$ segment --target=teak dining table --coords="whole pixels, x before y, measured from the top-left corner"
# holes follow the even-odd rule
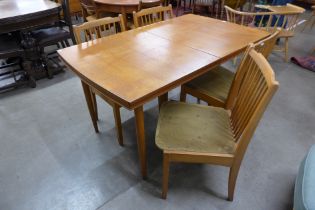
[[[126,108],[134,111],[136,124],[138,150],[141,168],[141,173],[144,179],[147,174],[146,150],[144,116],[143,105],[159,96],[160,105],[167,100],[167,93],[171,90],[207,72],[210,68],[230,59],[245,50],[247,45],[252,42],[256,42],[268,36],[268,32],[238,25],[215,19],[190,14],[173,19],[143,27],[62,49],[57,52],[65,63],[81,80],[83,89],[90,114],[95,130],[98,130],[90,92],[91,87],[95,89],[100,93]]]
[[[95,5],[96,13],[99,14],[103,12],[110,12],[117,13],[121,14],[124,20],[124,23],[126,27],[127,20],[127,14],[131,14],[135,11],[138,11],[139,4],[140,0],[94,0]],[[159,0],[141,0],[146,3],[150,3],[159,2]]]

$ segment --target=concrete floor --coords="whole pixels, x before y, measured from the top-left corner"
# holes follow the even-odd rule
[[[160,199],[161,183],[161,153],[154,143],[155,130],[158,113],[156,100],[145,106],[146,135],[147,141],[149,178],[145,182],[140,178],[133,113],[125,109],[121,109],[125,142],[124,148],[119,146],[116,139],[111,108],[100,100],[100,134],[95,134],[86,106],[79,79],[70,72],[57,75],[53,80],[40,80],[36,89],[24,88],[0,95],[0,210],[27,210],[60,209],[75,210],[104,209],[180,209],[185,210],[198,209],[283,210],[292,209],[292,203],[294,183],[300,161],[311,145],[315,143],[315,73],[301,68],[291,63],[284,63],[279,54],[275,53],[269,59],[276,73],[276,77],[280,83],[280,88],[265,114],[254,136],[243,161],[236,187],[235,198],[233,202],[226,201],[228,169],[223,167],[195,164],[175,164],[171,166],[169,192],[167,200]],[[290,55],[308,55],[314,46],[314,32],[307,31],[294,37],[290,43]],[[178,88],[170,93],[172,99],[178,99]]]

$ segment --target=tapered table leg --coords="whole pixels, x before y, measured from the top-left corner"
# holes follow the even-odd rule
[[[81,80],[83,90],[84,92],[85,97],[89,112],[90,116],[92,120],[93,125],[96,133],[100,132],[99,131],[98,128],[97,121],[94,109],[92,100],[93,100],[91,95],[90,88],[87,84],[82,81]]]
[[[159,108],[161,108],[162,104],[168,101],[168,92],[158,97]]]
[[[137,139],[138,149],[140,165],[141,169],[141,173],[144,180],[147,176],[147,169],[146,150],[145,134],[144,125],[144,119],[143,106],[139,106],[141,107],[138,107],[134,110],[136,123]]]

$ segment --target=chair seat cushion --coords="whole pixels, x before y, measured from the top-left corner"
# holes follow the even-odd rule
[[[36,40],[39,45],[49,45],[54,44],[60,41],[71,38],[70,37],[70,33],[62,28],[56,27],[52,27],[50,28],[40,29],[32,32],[32,35]]]
[[[298,175],[296,179],[294,197],[294,210],[314,210],[315,208],[315,145],[313,145],[306,156],[302,162],[300,166]]]
[[[180,102],[168,102],[162,106],[160,111],[156,133],[156,143],[159,148],[163,150],[188,152],[209,153],[214,153],[233,154],[235,149],[235,143],[232,131],[230,127],[230,123],[229,112],[222,108],[212,107],[195,104],[188,104]]]
[[[233,80],[234,78],[234,73],[225,68],[221,66],[218,66],[205,74],[191,81],[186,84],[188,87],[196,90],[203,94],[219,99],[221,101],[225,102],[228,96],[229,91]]]

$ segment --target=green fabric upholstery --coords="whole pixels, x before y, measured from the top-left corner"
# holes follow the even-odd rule
[[[205,106],[196,104],[189,104],[178,102],[168,102],[163,105],[160,111],[156,134],[156,143],[159,148],[163,150],[167,150],[189,152],[210,153],[233,154],[235,149],[235,143],[230,125],[229,112],[222,108]]]
[[[231,85],[235,74],[227,69],[221,66],[219,66],[214,69],[211,70],[205,74],[187,83],[186,86],[192,89],[194,89],[203,94],[210,96],[223,102],[225,102],[228,96]]]
[[[302,162],[299,169],[299,173],[296,179],[294,197],[294,210],[314,210],[315,208],[315,145],[313,145],[308,153]]]

